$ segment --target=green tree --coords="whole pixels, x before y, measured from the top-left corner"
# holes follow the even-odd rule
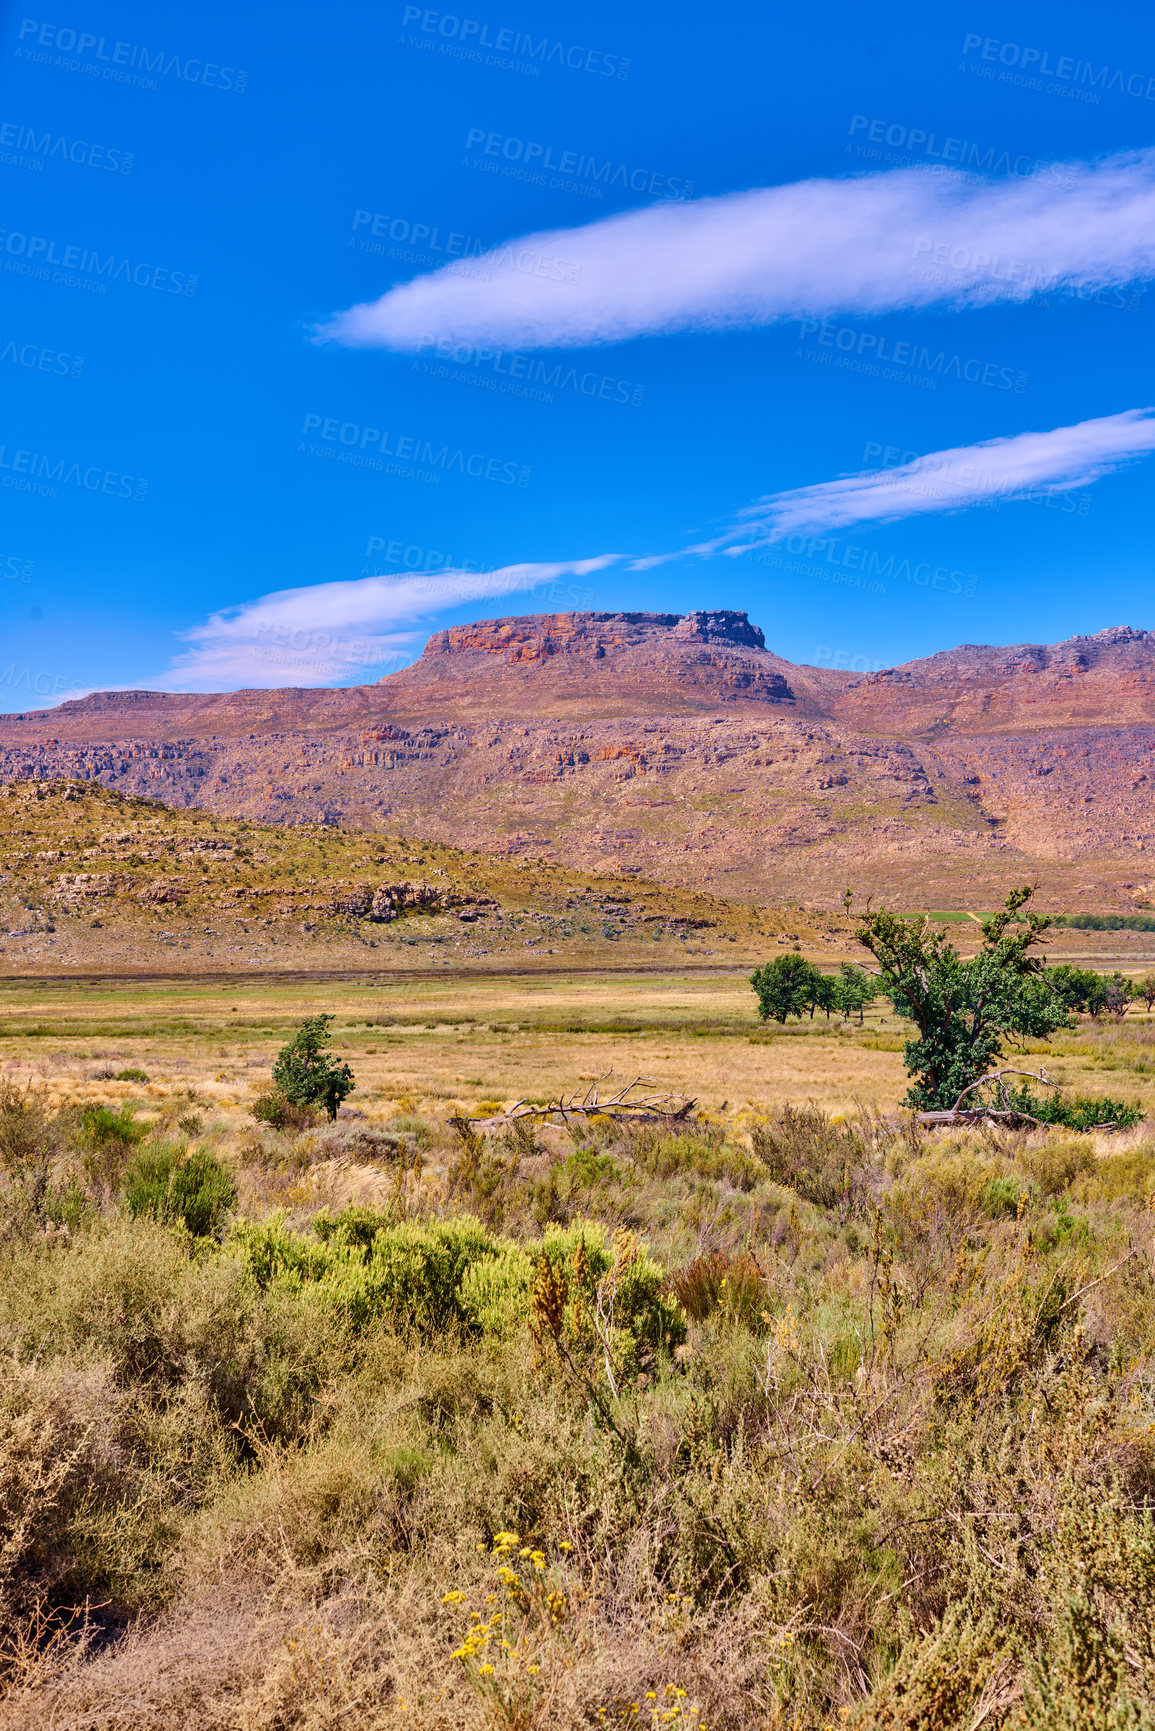
[[[1135,996],[1143,1000],[1149,1013],[1155,1003],[1155,972],[1149,972],[1135,984]]]
[[[862,1025],[864,1008],[873,1001],[878,991],[877,982],[865,970],[847,962],[841,962],[838,974],[831,979],[832,1005],[836,1012],[848,1020],[851,1014],[857,1011],[860,1025]]]
[[[1091,969],[1083,969],[1063,964],[1046,970],[1045,979],[1067,1011],[1080,1011],[1094,1015],[1100,1014],[1107,1004],[1109,981],[1105,976]]]
[[[322,1106],[331,1120],[336,1118],[338,1107],[355,1086],[353,1073],[348,1064],[336,1064],[331,1053],[324,1050],[332,1015],[318,1015],[303,1021],[289,1042],[281,1048],[272,1071],[272,1079],[277,1093],[295,1107]]]
[[[965,1088],[985,1074],[1009,1037],[1049,1038],[1056,1029],[1072,1025],[1069,1012],[1046,980],[1043,957],[1031,953],[1040,943],[1052,920],[1027,910],[1033,891],[1026,886],[1010,893],[1004,908],[982,923],[983,943],[975,957],[965,961],[941,930],[931,932],[926,916],[907,921],[884,910],[867,914],[856,936],[881,964],[882,986],[897,1013],[914,1021],[917,1037],[906,1042],[903,1056],[912,1082],[906,1102],[921,1110],[949,1110]]]
[[[750,983],[758,999],[758,1012],[761,1020],[773,1019],[783,1024],[791,1014],[800,1017],[822,1003],[823,979],[820,970],[796,952],[788,952],[757,969],[750,977]]]
[[[1104,1009],[1117,1020],[1122,1020],[1131,1004],[1139,994],[1138,989],[1125,975],[1117,971],[1106,982]]]

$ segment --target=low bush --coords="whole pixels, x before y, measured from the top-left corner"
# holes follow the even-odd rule
[[[716,1312],[756,1329],[763,1324],[772,1301],[762,1272],[754,1258],[748,1254],[733,1256],[720,1252],[696,1258],[687,1267],[669,1278],[668,1288],[691,1320],[702,1322]]]
[[[138,1067],[127,1067],[113,1074],[112,1080],[133,1082],[145,1084],[149,1082],[149,1076],[144,1070]]]
[[[524,1328],[530,1314],[532,1289],[542,1258],[574,1284],[573,1301],[593,1317],[600,1289],[612,1346],[624,1368],[639,1362],[644,1352],[684,1338],[684,1320],[676,1303],[663,1294],[663,1271],[627,1233],[608,1246],[604,1227],[587,1222],[548,1230],[538,1244],[526,1247],[493,1235],[470,1216],[420,1225],[391,1223],[389,1217],[364,1208],[350,1208],[338,1216],[318,1215],[312,1236],[293,1232],[280,1217],[261,1224],[236,1223],[228,1247],[243,1257],[262,1290],[294,1294],[334,1310],[357,1330],[384,1318],[403,1331],[505,1340]]]
[[[196,1238],[219,1238],[227,1215],[236,1206],[238,1190],[232,1177],[221,1161],[208,1150],[188,1150],[180,1145],[161,1142],[140,1148],[125,1175],[124,1204],[131,1217],[150,1216],[160,1221],[179,1222]]]
[[[81,1156],[83,1173],[87,1181],[95,1187],[111,1192],[117,1188],[130,1152],[149,1135],[149,1125],[138,1120],[132,1107],[126,1103],[116,1110],[103,1105],[91,1105],[83,1109],[76,1140]]]

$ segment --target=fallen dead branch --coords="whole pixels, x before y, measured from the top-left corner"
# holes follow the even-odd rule
[[[1057,1082],[1043,1071],[1037,1073],[1011,1068],[1004,1068],[981,1077],[961,1091],[952,1109],[918,1113],[917,1122],[924,1127],[960,1127],[990,1121],[1003,1124],[1012,1129],[1026,1126],[1041,1127],[1041,1121],[1019,1109],[979,1105],[963,1108],[962,1103],[967,1095],[990,1083],[996,1084],[998,1101],[1005,1101],[1004,1077],[1013,1075],[1032,1079],[1048,1087],[1057,1087]]]
[[[667,1123],[684,1122],[696,1104],[697,1099],[670,1092],[636,1092],[636,1090],[660,1090],[661,1084],[652,1079],[639,1076],[602,1099],[598,1088],[614,1074],[612,1070],[591,1083],[583,1096],[576,1092],[569,1099],[559,1093],[557,1098],[544,1104],[520,1100],[500,1114],[489,1117],[476,1117],[466,1120],[471,1125],[501,1126],[520,1119],[531,1119],[539,1122],[557,1118],[566,1124],[573,1118],[607,1117],[621,1121],[640,1123]]]

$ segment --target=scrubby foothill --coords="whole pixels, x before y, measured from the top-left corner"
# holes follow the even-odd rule
[[[899,1105],[910,1028],[884,999],[842,1015],[760,1020],[746,981],[540,986],[478,980],[395,987],[391,1010],[366,1014],[348,985],[330,1014],[301,986],[273,1001],[249,988],[9,994],[0,1098],[0,1725],[332,1731],[409,1723],[439,1731],[530,1731],[638,1724],[729,1730],[999,1726],[1014,1731],[1146,1725],[1155,1693],[1155,1379],[1153,1375],[1155,1138],[1145,1118],[1111,1133],[1059,1127],[928,1130]],[[1104,1078],[1150,1107],[1155,1023],[1135,1006],[1124,1019],[1072,1011],[1045,1041],[1023,1032],[1024,1068],[1050,1065],[1093,1099]],[[600,1115],[556,1111],[612,1064],[699,1101],[687,1116],[614,1116],[617,1083],[599,1083]]]
[[[547,860],[504,858],[402,835],[343,831],[321,822],[281,828],[168,807],[153,799],[109,792],[97,781],[22,781],[0,786],[0,963],[5,973],[151,973],[406,969],[416,965],[541,966],[560,954],[588,964],[634,958],[660,965],[738,945],[736,959],[777,934],[827,934],[835,923],[792,908],[759,907],[637,877],[569,871]]]

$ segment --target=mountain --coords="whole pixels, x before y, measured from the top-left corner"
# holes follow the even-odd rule
[[[1006,885],[1036,875],[1065,907],[1129,907],[1155,898],[1155,816],[1155,633],[1122,627],[1052,645],[963,646],[868,676],[792,664],[766,648],[763,632],[741,612],[577,613],[479,621],[435,634],[415,664],[368,687],[203,694],[103,692],[44,711],[0,718],[0,777],[75,776],[232,816],[407,830],[441,842],[558,859],[583,870],[611,867],[754,899],[794,898],[831,906],[847,882],[917,905],[984,905]]]

